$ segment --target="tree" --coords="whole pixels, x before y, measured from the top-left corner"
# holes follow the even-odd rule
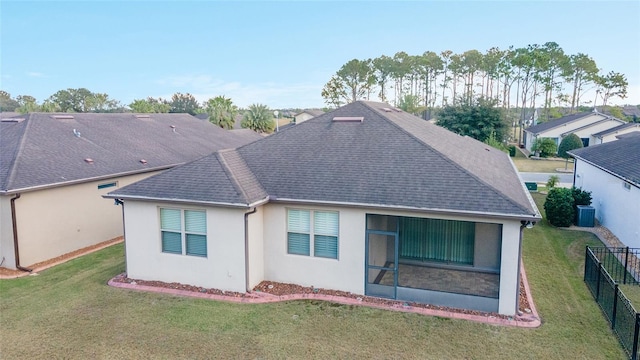
[[[473,104],[468,104],[463,102],[457,106],[446,106],[437,114],[437,125],[441,126],[461,135],[466,135],[474,138],[484,143],[493,134],[494,138],[501,142],[505,137],[507,130],[506,122],[504,122],[501,110],[497,108],[495,100],[478,97]]]
[[[322,90],[321,95],[325,100],[325,102],[328,106],[337,108],[341,106],[346,103],[349,99],[343,84],[337,75],[333,75],[329,81],[325,84]]]
[[[148,97],[147,99],[136,99],[128,105],[131,110],[136,113],[168,113],[171,109],[171,105],[165,100],[161,98],[156,99],[152,97]]]
[[[37,103],[36,99],[34,97],[27,95],[19,95],[16,99],[20,106],[16,110],[16,111],[24,114],[32,112],[36,112],[40,111],[40,107]]]
[[[120,105],[118,101],[111,99],[110,100],[108,95],[104,93],[94,93],[85,88],[80,88],[76,89],[71,88],[64,90],[60,90],[49,97],[48,101],[52,103],[62,112],[105,112],[112,111],[120,107]]]
[[[420,100],[417,95],[405,94],[400,101],[398,105],[399,108],[406,112],[417,116],[427,108],[420,105]]]
[[[238,108],[233,104],[232,100],[223,96],[217,96],[217,97],[209,99],[204,103],[205,111],[209,116],[209,121],[214,124],[222,128],[233,129],[235,122],[235,118],[238,113]]]
[[[350,97],[350,102],[354,102],[363,97],[366,93],[370,83],[370,72],[371,74],[370,60],[361,61],[356,59],[353,59],[341,67],[336,74],[337,78],[342,82]]]
[[[544,204],[545,211],[547,220],[553,225],[559,227],[570,227],[575,216],[573,193],[571,189],[553,187],[555,188],[550,189]]]
[[[563,138],[558,148],[558,156],[567,159],[569,158],[569,154],[566,152],[576,149],[583,148],[583,142],[576,134],[572,133],[571,134]]]
[[[548,157],[552,156],[556,154],[557,148],[556,142],[552,139],[548,138],[537,138],[532,145],[532,151],[539,153],[539,157]]]
[[[374,59],[371,64],[373,72],[378,85],[380,88],[379,97],[382,102],[387,102],[386,88],[388,84],[389,78],[391,77],[393,69],[393,59],[387,56],[383,55],[379,57]]]
[[[171,106],[170,113],[188,113],[193,115],[197,114],[200,107],[199,103],[192,94],[188,93],[184,94],[180,93],[176,93],[172,95],[170,104]]]
[[[6,92],[7,91],[0,90],[0,111],[12,112],[16,110],[20,105],[16,100],[12,98],[10,93]]]
[[[271,113],[266,105],[260,104],[252,104],[245,113],[242,120],[241,125],[244,128],[248,128],[253,130],[257,132],[266,133],[271,133],[275,127],[275,124]]]
[[[607,75],[601,76],[596,77],[595,81],[598,86],[598,90],[603,100],[603,106],[606,106],[609,99],[616,96],[622,99],[626,98],[628,82],[625,75],[616,72],[611,71]]]
[[[582,53],[578,53],[569,57],[570,66],[566,67],[563,74],[566,81],[572,83],[571,108],[572,114],[579,105],[582,93],[581,92],[584,87],[595,80],[598,70],[597,66],[594,60],[587,55]]]

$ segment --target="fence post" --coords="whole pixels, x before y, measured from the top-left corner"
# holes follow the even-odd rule
[[[637,360],[638,345],[640,326],[640,314],[636,313],[635,324],[634,334],[631,358],[633,360]]]
[[[628,260],[629,252],[629,248],[627,245],[625,252],[625,264],[624,269],[623,284],[626,284],[627,274]]]
[[[598,272],[596,280],[596,297],[595,295],[596,302],[600,303],[599,302],[600,285],[600,281],[602,270],[602,266],[601,262],[598,261]]]
[[[618,285],[616,282],[614,285],[613,308],[612,311],[611,325],[611,329],[615,329],[616,318],[617,310],[617,301],[619,294],[619,290]]]
[[[589,261],[589,246],[587,245],[585,249],[585,264],[584,273],[584,277],[583,281],[587,282],[587,275],[589,266],[587,266],[587,261]]]

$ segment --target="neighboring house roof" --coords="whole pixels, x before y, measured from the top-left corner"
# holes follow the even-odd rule
[[[593,112],[582,112],[584,113],[579,113],[565,116],[558,119],[553,120],[546,122],[524,129],[524,131],[536,135],[541,133],[572,122],[591,115],[596,114]],[[604,118],[607,116],[599,114]]]
[[[605,171],[615,176],[628,181],[640,188],[640,135],[622,137],[616,141],[596,145],[585,148],[573,150],[568,153],[577,159],[584,161]]]
[[[620,125],[594,134],[592,135],[595,137],[600,137],[605,136],[610,134],[614,134],[617,132],[631,128],[635,127],[639,129],[640,129],[640,123],[624,123]]]
[[[222,149],[233,148],[261,138],[259,134],[249,131],[227,131],[186,114],[77,113],[71,114],[33,113],[20,116],[21,121],[2,120],[0,127],[1,140],[0,193],[12,193],[32,189],[121,175],[158,170],[184,163]]]
[[[539,218],[539,213],[525,190],[514,166],[507,154],[471,138],[460,136],[407,113],[393,109],[384,103],[358,101],[232,151],[217,153],[109,193],[109,197],[165,200],[249,206],[266,201],[313,203],[394,208],[463,213],[484,214],[523,218]],[[333,121],[337,117],[363,117],[363,122]]]
[[[318,116],[319,116],[325,113],[324,111],[317,109],[307,109],[295,115],[296,116],[300,115],[301,114],[306,113],[315,117]]]
[[[640,117],[640,108],[639,108],[636,106],[624,106],[622,109],[622,113],[626,116],[633,117],[633,116]]]

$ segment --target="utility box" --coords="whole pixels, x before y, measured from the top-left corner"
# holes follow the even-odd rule
[[[577,205],[576,225],[582,227],[595,227],[595,208],[591,206],[581,205]]]
[[[537,183],[535,182],[525,182],[526,187],[529,191],[536,192],[538,189]]]

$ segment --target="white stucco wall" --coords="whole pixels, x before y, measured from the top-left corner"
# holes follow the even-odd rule
[[[344,208],[273,204],[264,205],[265,210],[264,221],[264,275],[266,280],[347,291],[364,295],[365,271],[365,240],[366,232],[365,225],[366,213],[373,214],[418,217],[427,217],[454,220],[473,221],[488,223],[487,219],[423,214],[395,211],[382,211],[374,209]],[[294,208],[314,210],[339,211],[340,230],[339,235],[339,260],[287,254],[286,216],[288,208]],[[503,221],[497,220],[492,224],[480,225],[479,238],[487,238],[493,245],[497,245],[494,232],[500,228],[498,223],[502,224],[501,240],[500,288],[499,313],[513,315],[517,309],[517,295],[519,287],[518,270],[518,262],[520,250],[520,221]]]
[[[229,291],[245,292],[244,213],[242,209],[183,206],[150,202],[126,201],[124,205],[126,234],[125,239],[127,270],[127,275],[134,279],[173,282]],[[207,228],[207,257],[202,257],[163,253],[161,243],[160,218],[160,207],[200,210],[206,210]],[[259,227],[254,223],[253,230]]]
[[[0,196],[0,266],[15,269],[15,263],[13,241],[13,232],[10,209],[10,199],[14,196]]]
[[[249,261],[249,287],[251,289],[260,283],[264,278],[264,254],[263,227],[264,207],[256,207],[256,213],[248,215],[248,233],[249,249],[248,253]]]
[[[20,264],[25,267],[89,246],[118,237],[123,235],[121,210],[119,206],[115,206],[113,200],[102,198],[102,195],[121,187],[150,176],[155,173],[148,173],[39,190],[21,193],[21,197],[15,201],[19,243]],[[9,201],[11,196],[2,196],[2,204],[0,212],[2,255],[6,257],[4,267],[15,269],[15,260],[6,254],[13,254],[13,233]],[[98,185],[115,182],[118,186],[101,189],[97,189]]]
[[[626,245],[630,247],[640,248],[640,189],[631,185],[629,189],[624,188],[624,181],[589,164],[577,159],[575,166],[575,186],[591,192],[592,198],[592,205],[595,209],[595,216],[601,224],[606,227]]]
[[[617,136],[618,136],[634,132],[640,132],[640,124],[637,124],[633,127],[628,128],[609,134],[608,134],[599,138],[595,138],[595,144],[605,143],[617,140]]]

